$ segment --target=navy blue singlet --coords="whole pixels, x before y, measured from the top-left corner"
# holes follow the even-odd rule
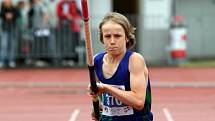
[[[100,121],[153,121],[153,116],[151,112],[151,91],[150,80],[148,79],[145,102],[144,107],[142,110],[137,110],[133,108],[130,106],[124,104],[120,101],[108,93],[107,92],[103,93],[102,98],[103,110],[102,112]],[[103,62],[103,58],[106,53],[101,53],[95,56],[94,61],[96,75],[101,83],[109,84],[113,86],[122,90],[129,91],[131,90],[130,85],[130,73],[128,67],[129,63],[129,59],[133,52],[128,50],[118,66],[118,67],[116,71],[111,78],[106,79],[103,74],[102,68]]]

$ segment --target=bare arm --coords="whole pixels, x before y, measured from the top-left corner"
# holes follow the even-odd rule
[[[138,110],[140,110],[144,107],[146,92],[147,79],[148,71],[145,64],[143,57],[139,54],[138,53],[134,53],[130,58],[129,62],[130,80],[131,87],[131,91],[124,91],[111,86],[106,84],[100,84],[101,88],[103,88],[103,91],[107,91],[108,92],[115,97],[121,101],[125,104],[129,105]]]

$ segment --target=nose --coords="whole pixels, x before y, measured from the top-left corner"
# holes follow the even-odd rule
[[[111,44],[115,44],[115,40],[114,37],[111,37]]]

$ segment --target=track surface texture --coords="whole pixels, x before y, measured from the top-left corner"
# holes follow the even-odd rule
[[[88,70],[86,69],[76,69],[16,69],[0,70],[0,121],[67,121],[91,121],[90,113],[92,109],[91,99],[86,95],[86,89],[89,81]],[[149,70],[152,86],[152,111],[154,114],[154,121],[200,121],[205,120],[210,121],[214,121],[215,109],[215,68],[165,68],[151,67]]]

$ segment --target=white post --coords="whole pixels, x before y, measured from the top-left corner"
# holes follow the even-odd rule
[[[91,17],[92,18],[91,21],[92,24],[91,25],[92,28],[98,28],[98,26],[103,16],[108,12],[112,11],[112,0],[89,0],[90,7],[90,11]]]
[[[99,40],[98,30],[99,24],[106,13],[112,11],[112,0],[89,0],[89,10],[90,18],[90,22],[92,37],[92,41],[94,53],[95,54],[103,50],[104,49]]]

